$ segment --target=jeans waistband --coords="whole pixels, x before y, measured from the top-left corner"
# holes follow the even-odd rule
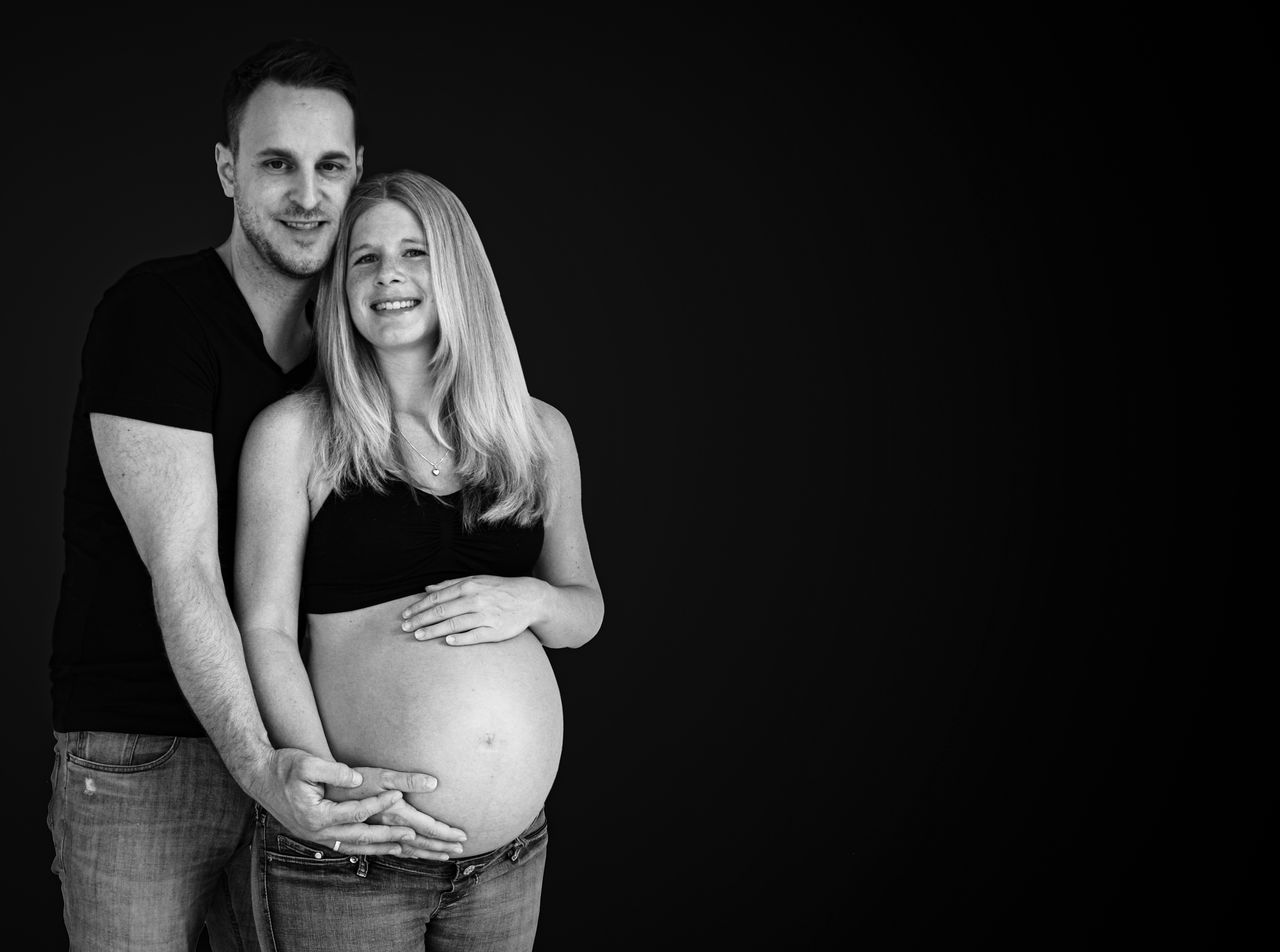
[[[383,854],[367,856],[368,860],[407,870],[425,872],[457,878],[464,878],[479,872],[496,860],[506,855],[514,862],[519,859],[530,843],[546,826],[545,804],[526,828],[511,841],[486,853],[460,857],[455,860],[438,860]],[[287,830],[279,821],[260,805],[255,804],[257,820],[267,835],[281,833],[312,848],[323,857],[338,857],[343,855],[332,850],[329,845],[317,843],[296,836]]]

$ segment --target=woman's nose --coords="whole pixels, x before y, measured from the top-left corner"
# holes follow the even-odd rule
[[[386,256],[380,266],[376,279],[379,284],[388,284],[402,281],[403,277],[399,267],[399,262],[390,256]]]

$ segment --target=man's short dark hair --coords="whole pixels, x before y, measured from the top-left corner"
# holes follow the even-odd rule
[[[223,142],[235,152],[238,148],[239,129],[247,101],[259,86],[270,80],[289,87],[327,89],[343,94],[358,117],[355,75],[349,66],[329,48],[310,40],[297,38],[274,41],[252,54],[233,70],[224,88],[222,100],[225,129]],[[359,144],[359,124],[356,120],[356,140]]]

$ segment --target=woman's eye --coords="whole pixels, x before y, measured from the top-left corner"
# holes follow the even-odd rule
[[[426,256],[427,252],[423,249],[409,249],[405,252],[405,256],[410,257]]]
[[[370,262],[374,260],[374,256],[371,254],[364,254],[355,259],[352,263],[354,265],[358,265]]]

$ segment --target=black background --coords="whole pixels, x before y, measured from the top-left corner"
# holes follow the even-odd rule
[[[13,742],[6,799],[9,921],[31,930],[23,948],[65,948],[45,813],[50,762],[46,660],[61,562],[61,484],[83,332],[99,295],[131,263],[220,243],[231,223],[212,165],[221,82],[242,56],[279,35],[307,35],[329,43],[353,64],[361,85],[367,172],[416,167],[448,183],[470,208],[497,273],[531,389],[570,417],[581,454],[588,529],[608,608],[602,633],[583,650],[553,654],[565,704],[567,743],[548,809],[553,826],[539,949],[934,947],[962,940],[1009,948],[1080,948],[1165,940],[1230,941],[1262,898],[1249,867],[1258,845],[1261,676],[1244,602],[1261,574],[1242,559],[1244,279],[1261,257],[1238,240],[1235,222],[1254,199],[1253,22],[1150,22],[1131,16],[1000,19],[675,19],[656,10],[628,21],[548,16],[447,21],[395,11],[374,26],[295,21],[241,25],[40,20],[10,31],[6,402],[10,649],[4,692]]]

